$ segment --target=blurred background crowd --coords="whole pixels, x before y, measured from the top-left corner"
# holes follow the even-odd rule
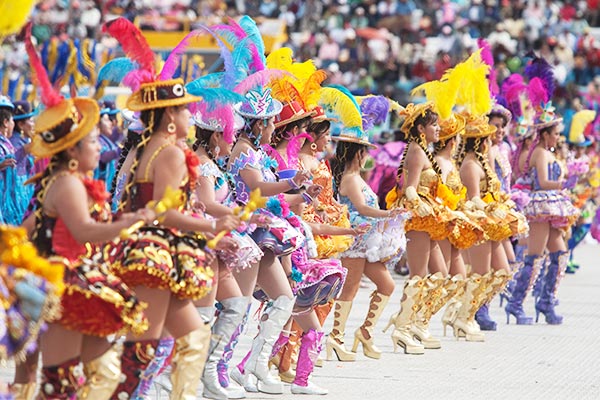
[[[600,0],[563,1],[543,0],[372,0],[161,0],[46,0],[39,3],[34,14],[34,34],[41,42],[53,37],[101,39],[100,25],[103,20],[114,15],[123,15],[132,20],[139,16],[144,16],[145,29],[165,31],[182,29],[182,20],[190,21],[192,29],[195,23],[211,24],[218,23],[226,17],[247,14],[258,20],[265,18],[279,19],[285,27],[289,41],[284,44],[292,48],[298,59],[313,58],[318,66],[329,71],[329,82],[342,84],[356,94],[374,93],[388,95],[403,104],[409,100],[411,89],[422,82],[439,78],[444,70],[462,60],[477,47],[476,38],[485,37],[493,49],[499,81],[521,68],[533,51],[554,65],[559,88],[556,93],[555,104],[559,112],[564,113],[583,107],[598,110],[600,101]],[[18,43],[4,43],[2,69],[11,68],[14,74],[20,68],[26,68],[26,58]],[[600,136],[600,124],[596,123],[596,136]]]

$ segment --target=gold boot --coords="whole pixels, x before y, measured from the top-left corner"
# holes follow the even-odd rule
[[[326,344],[327,360],[332,360],[334,352],[339,361],[350,362],[355,360],[356,355],[345,348],[344,341],[346,323],[352,306],[352,301],[341,301],[337,300],[335,306],[333,328],[327,339]]]
[[[366,318],[362,325],[355,331],[355,337],[352,352],[356,353],[360,342],[362,345],[364,355],[370,358],[377,359],[381,358],[381,351],[375,346],[373,338],[373,330],[389,300],[389,296],[384,295],[376,291],[373,291],[370,297],[370,301],[369,310]]]
[[[211,329],[210,324],[204,324],[198,329],[189,333],[182,337],[176,339],[173,358],[172,359],[172,372],[171,376],[172,390],[170,399],[185,400],[195,400],[197,397],[197,390],[205,365],[208,353],[211,334]]]
[[[28,383],[15,383],[10,386],[10,393],[14,396],[14,400],[33,400],[35,395],[37,386],[35,381]]]
[[[461,275],[455,275],[455,276],[448,278],[444,285],[444,296],[435,306],[433,310],[433,316],[443,307],[447,304],[446,309],[442,318],[442,323],[444,331],[444,336],[446,336],[446,328],[449,324],[452,328],[455,319],[460,308],[461,304],[458,300],[463,294],[464,292],[466,281]]]
[[[508,271],[504,269],[493,271],[491,278],[489,282],[490,289],[487,296],[484,301],[484,304],[489,304],[495,296],[504,291],[508,283],[513,277],[513,273]]]
[[[441,343],[439,339],[433,337],[429,331],[429,322],[434,312],[434,308],[441,302],[444,295],[444,285],[446,280],[440,271],[432,275],[428,275],[425,279],[425,287],[421,309],[417,311],[415,320],[410,328],[413,335],[421,342],[425,349],[437,349],[441,348]]]
[[[93,360],[83,364],[83,370],[86,377],[86,382],[78,391],[78,399],[109,399],[119,384],[121,373],[121,361],[122,345],[115,344],[99,357]]]
[[[486,298],[488,293],[487,278],[475,273],[468,277],[467,280],[464,293],[460,300],[461,306],[453,323],[454,334],[456,338],[465,337],[467,341],[484,341],[485,337],[474,319],[475,313]]]
[[[411,331],[411,326],[415,319],[416,313],[422,306],[422,298],[425,287],[425,279],[418,276],[414,276],[405,282],[400,310],[396,315],[394,322],[394,330],[391,336],[394,347],[394,352],[396,352],[398,346],[403,347],[406,354],[424,354],[424,346],[420,343],[414,340],[414,335]]]

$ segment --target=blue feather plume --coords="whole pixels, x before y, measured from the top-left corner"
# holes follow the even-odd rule
[[[122,57],[120,58],[116,58],[110,61],[102,67],[98,73],[97,81],[96,85],[99,86],[103,81],[107,81],[111,83],[121,83],[126,75],[130,72],[140,67],[137,64],[126,57]]]

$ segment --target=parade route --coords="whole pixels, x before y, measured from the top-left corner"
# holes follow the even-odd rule
[[[506,317],[496,298],[489,310],[498,323],[498,331],[487,333],[485,343],[469,343],[455,340],[450,333],[444,338],[441,322],[441,313],[432,320],[431,333],[442,338],[442,350],[428,350],[425,355],[413,356],[393,352],[393,346],[388,333],[380,333],[390,315],[398,309],[403,278],[394,274],[397,284],[396,290],[378,325],[376,343],[383,352],[381,360],[371,360],[359,354],[355,363],[346,363],[334,361],[325,362],[323,368],[316,368],[313,379],[321,386],[329,389],[330,394],[322,398],[339,400],[384,398],[395,399],[501,399],[566,399],[591,400],[600,398],[600,342],[597,335],[600,330],[600,268],[595,262],[600,246],[587,244],[577,249],[577,259],[583,267],[574,275],[567,275],[560,286],[560,305],[556,310],[565,317],[563,325],[551,326],[545,324],[541,314],[539,323],[529,326],[506,325]],[[346,341],[351,347],[353,331],[359,326],[366,311],[371,288],[361,288],[350,316]],[[249,399],[297,399],[318,397],[291,395],[287,384],[283,396],[248,394]],[[242,337],[235,359],[239,360],[248,349],[253,335],[252,331]],[[0,369],[1,379],[5,382],[12,380],[12,365]],[[527,313],[534,316],[533,300],[528,297],[525,308]],[[164,392],[159,397],[154,392],[148,399],[168,399]],[[329,333],[332,317],[324,329]]]

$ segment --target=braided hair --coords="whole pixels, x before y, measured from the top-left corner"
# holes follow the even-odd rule
[[[414,123],[408,132],[405,132],[405,136],[404,140],[407,144],[404,150],[397,172],[397,181],[400,183],[403,172],[404,166],[410,143],[413,142],[417,143],[420,148],[424,151],[436,174],[441,175],[441,169],[438,164],[433,155],[428,149],[425,137],[418,132],[418,125],[426,126],[435,123],[439,115],[431,110],[426,110],[424,114],[419,116],[415,119]]]
[[[468,138],[464,141],[464,145],[461,146],[461,150],[457,161],[459,168],[462,164],[467,153],[472,152],[474,153],[477,160],[483,168],[485,175],[487,191],[490,190],[494,174],[489,164],[487,154],[482,151],[483,146],[485,145],[485,141],[487,138],[478,137],[476,138]]]
[[[367,146],[357,143],[341,141],[337,143],[335,157],[331,161],[331,167],[334,184],[333,191],[334,189],[334,197],[337,197],[339,193],[339,189],[343,174],[348,165],[353,161],[357,154],[366,150]]]
[[[120,171],[131,149],[137,146],[141,140],[141,135],[137,132],[130,130],[128,130],[123,146],[120,153],[120,157],[117,163],[116,171]],[[112,197],[114,197],[117,188],[118,174],[115,174],[111,183],[110,192]]]
[[[159,124],[163,117],[166,110],[166,108],[159,108],[155,109],[145,110],[141,112],[140,119],[145,127],[144,131],[140,134],[140,139],[135,148],[135,156],[129,172],[130,173],[128,181],[125,186],[118,208],[119,211],[124,211],[133,194],[132,192],[135,182],[137,172],[143,152],[150,139],[155,127]]]

